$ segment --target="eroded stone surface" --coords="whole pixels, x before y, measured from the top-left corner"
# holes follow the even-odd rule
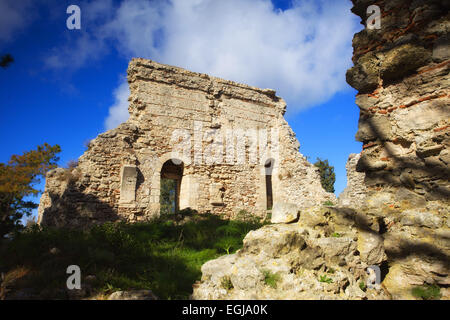
[[[295,221],[298,217],[299,213],[299,209],[298,205],[290,203],[288,203],[276,202],[273,207],[272,210],[271,222],[274,223],[289,223]]]
[[[192,298],[197,299],[365,299],[389,299],[389,295],[382,288],[362,290],[361,282],[365,284],[368,279],[366,271],[368,264],[362,260],[358,250],[360,240],[358,229],[352,227],[355,217],[347,218],[352,222],[336,219],[339,214],[331,208],[315,207],[308,210],[322,216],[321,228],[314,228],[310,220],[295,223],[269,225],[249,233],[244,240],[243,248],[235,254],[225,256],[209,261],[202,266],[202,280],[195,284]],[[374,252],[376,246],[371,246],[370,252]]]
[[[365,175],[364,173],[356,171],[356,166],[360,158],[360,154],[350,154],[349,158],[346,165],[347,175],[347,186],[344,190],[339,196],[338,203],[340,206],[356,208],[363,206],[363,202],[366,196],[367,189],[364,183]]]
[[[382,259],[384,247],[389,267],[383,284],[395,299],[412,299],[411,289],[416,285],[435,284],[442,287],[442,292],[447,292],[444,287],[449,274],[450,239],[448,235],[450,180],[449,159],[450,129],[450,69],[448,33],[450,29],[449,1],[414,1],[398,0],[377,2],[382,11],[381,30],[362,30],[353,39],[354,54],[353,61],[355,65],[347,72],[347,82],[359,91],[356,100],[360,112],[359,127],[355,137],[365,145],[355,169],[363,174],[366,191],[364,200],[358,209],[371,224],[369,233],[360,233],[359,250],[363,259],[370,263],[377,263]],[[353,0],[354,6],[352,11],[366,21],[365,9],[367,1]],[[351,203],[346,196],[342,200]]]

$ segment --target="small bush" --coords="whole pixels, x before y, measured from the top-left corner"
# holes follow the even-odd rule
[[[323,205],[326,206],[334,206],[334,203],[332,201],[328,200],[324,202]]]
[[[192,209],[189,207],[178,211],[177,213],[181,215],[183,217],[188,217],[198,214],[198,212],[196,210]]]
[[[219,239],[216,243],[214,247],[220,251],[218,252],[224,252],[227,254],[229,254],[241,246],[241,241],[239,238],[228,236],[230,237],[224,237]]]
[[[271,222],[272,214],[271,212],[267,212],[267,213],[263,222],[265,224],[269,224]],[[267,210],[272,210],[272,208],[271,208]]]
[[[6,296],[6,294],[10,291],[10,287],[14,286],[15,283],[23,278],[28,274],[29,274],[30,270],[22,266],[20,266],[10,271],[5,274],[1,272],[0,279],[0,300],[4,300]]]
[[[319,277],[319,282],[329,283],[327,284],[329,284],[333,282],[333,279],[332,278],[328,278],[327,275],[323,275]]]
[[[330,236],[338,238],[342,237],[343,236],[339,233],[335,232]]]
[[[265,284],[275,289],[276,287],[277,289],[277,284],[280,279],[280,275],[272,272],[269,270],[262,270],[262,272],[264,276],[264,280]]]
[[[426,285],[415,287],[412,290],[412,295],[417,298],[425,300],[436,300],[441,298],[440,287],[434,284],[432,285]]]
[[[236,216],[236,220],[241,221],[253,221],[255,217],[250,213],[247,211],[243,209],[239,211]]]
[[[365,292],[367,289],[366,285],[364,281],[360,281],[359,284],[359,288],[363,291]]]

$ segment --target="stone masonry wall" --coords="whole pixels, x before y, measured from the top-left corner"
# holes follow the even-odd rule
[[[232,218],[242,209],[261,217],[266,216],[266,175],[269,170],[272,176],[273,204],[294,204],[297,208],[307,207],[315,203],[335,199],[334,195],[327,193],[322,189],[317,169],[299,153],[299,144],[292,130],[283,117],[287,104],[270,89],[261,89],[161,64],[146,59],[132,59],[128,69],[128,80],[130,87],[129,108],[130,118],[116,128],[100,135],[90,143],[87,151],[80,157],[76,168],[69,170],[59,168],[47,174],[46,187],[39,208],[39,223],[49,225],[83,225],[121,219],[132,221],[146,220],[159,216],[160,203],[160,181],[162,165],[171,158],[184,165],[180,189],[180,208],[190,208],[203,212],[209,211]],[[274,162],[271,170],[263,167],[269,159]]]
[[[383,235],[385,249],[388,257],[389,271],[383,283],[395,298],[411,298],[411,287],[424,284],[436,284],[446,291],[449,284],[450,230],[449,212],[450,186],[449,182],[450,142],[450,93],[449,2],[444,0],[412,1],[403,0],[387,1],[377,1],[353,0],[354,6],[352,11],[366,21],[366,8],[374,4],[381,8],[381,29],[370,30],[366,28],[354,36],[353,42],[354,52],[353,59],[354,65],[347,73],[347,82],[358,90],[356,102],[360,109],[359,128],[355,138],[365,144],[357,165],[357,170],[365,173],[365,184],[367,188],[366,213],[377,218],[380,223],[378,231]]]
[[[365,173],[356,171],[356,166],[360,158],[361,154],[350,154],[346,165],[347,177],[347,186],[339,196],[338,203],[341,206],[345,206],[355,208],[359,208],[364,205],[364,201],[366,196],[367,189],[364,183],[365,177]]]

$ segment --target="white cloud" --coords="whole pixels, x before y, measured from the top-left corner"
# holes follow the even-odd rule
[[[108,116],[105,121],[105,127],[107,130],[112,129],[116,127],[121,123],[127,120],[129,116],[128,109],[128,97],[130,93],[129,88],[127,81],[123,81],[119,86],[114,92],[114,104],[109,108],[109,112]]]
[[[170,2],[139,0],[125,0],[116,8],[110,6],[106,9],[109,13],[107,21],[102,21],[85,43],[79,42],[81,53],[78,62],[83,63],[85,57],[99,55],[106,42],[114,43],[119,52],[129,58],[134,56],[148,58],[160,62],[264,88],[273,88],[289,103],[288,112],[295,112],[325,102],[338,92],[346,89],[345,72],[351,65],[352,48],[351,43],[353,34],[360,28],[358,19],[350,13],[351,1],[317,0],[300,0],[293,2],[292,7],[284,11],[274,9],[271,0],[174,0]],[[53,57],[54,61],[70,61],[70,59],[57,59]],[[123,120],[128,117],[128,113],[122,112]],[[110,108],[117,111],[117,103]],[[126,110],[125,101],[122,107]]]
[[[32,5],[31,0],[23,0],[19,1],[15,0],[0,0],[0,41],[7,41],[11,40],[16,33],[24,29],[36,16],[32,9]]]
[[[328,100],[334,93],[345,88],[345,72],[351,63],[351,40],[357,23],[350,12],[351,3],[342,1],[298,1],[293,8],[282,12],[275,12],[270,1],[237,0],[221,1],[198,1],[196,6],[183,0],[176,0],[166,20],[178,23],[168,23],[166,44],[158,58],[169,64],[172,64],[265,88],[273,88],[288,101],[290,105],[298,110]]]
[[[103,53],[107,51],[105,42],[101,41],[84,31],[72,31],[81,33],[69,44],[60,48],[54,48],[50,54],[45,59],[45,66],[50,68],[59,69],[63,69],[67,68],[70,70],[74,70],[79,68],[90,62],[100,59]]]

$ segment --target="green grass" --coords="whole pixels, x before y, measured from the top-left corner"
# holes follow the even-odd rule
[[[412,295],[417,298],[425,300],[436,300],[441,298],[440,287],[436,285],[425,285],[421,286],[415,287],[412,290]]]
[[[333,282],[333,279],[332,278],[328,278],[327,275],[322,275],[321,277],[320,275],[319,282],[329,283],[327,284],[329,284]]]
[[[334,203],[332,201],[328,200],[324,202],[323,201],[323,206],[334,206]]]
[[[264,280],[265,284],[273,288],[277,288],[277,284],[280,279],[280,275],[272,272],[269,270],[262,270],[262,272],[264,276]]]
[[[95,275],[96,279],[92,285],[94,293],[107,294],[117,290],[142,289],[150,289],[161,299],[187,299],[192,292],[192,286],[201,276],[200,268],[207,261],[228,253],[232,253],[241,248],[243,238],[250,231],[262,226],[257,221],[229,221],[216,216],[204,214],[196,216],[194,220],[183,225],[177,225],[169,219],[161,219],[153,222],[129,224],[125,223],[108,223],[94,227],[88,231],[47,228],[41,229],[37,227],[16,235],[13,240],[4,243],[0,248],[0,272],[8,273],[18,268],[27,269],[26,275],[14,283],[14,288],[32,288],[41,293],[41,298],[59,298],[60,292],[64,291],[68,275],[66,273],[67,266],[74,264],[80,266],[83,279],[86,275]],[[55,247],[59,249],[59,253],[53,254],[49,251]]]
[[[338,238],[342,237],[343,236],[339,233],[335,232],[330,236]]]

